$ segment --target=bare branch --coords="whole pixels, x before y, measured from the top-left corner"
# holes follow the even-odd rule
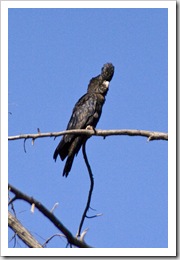
[[[77,247],[84,248],[89,248],[90,246],[86,244],[86,243],[79,240],[71,234],[71,233],[56,217],[38,201],[32,197],[30,197],[20,191],[11,185],[9,183],[8,187],[11,192],[15,194],[16,201],[18,199],[23,200],[29,203],[30,205],[35,204],[35,207],[45,216],[64,234],[67,239],[69,244],[74,245]]]
[[[90,179],[90,187],[87,203],[83,214],[82,217],[79,227],[77,235],[79,237],[81,233],[81,231],[84,221],[87,216],[87,211],[89,210],[90,206],[91,199],[94,185],[94,181],[92,171],[90,166],[88,160],[86,152],[86,142],[85,142],[82,147],[83,156],[85,161],[85,163],[87,167]]]
[[[72,134],[83,135],[94,136],[92,135],[99,136],[103,136],[103,137],[115,135],[121,135],[136,136],[147,137],[148,139],[148,141],[157,140],[168,140],[168,135],[167,133],[151,131],[143,130],[124,129],[116,130],[97,130],[79,129],[75,129],[73,130],[68,130],[59,132],[55,132],[43,133],[39,132],[36,134],[25,134],[13,136],[9,136],[8,138],[9,142],[11,140],[28,139],[32,139],[33,141],[38,138],[51,137],[56,137],[67,134]]]
[[[18,219],[9,212],[8,213],[8,225],[18,236],[28,247],[33,248],[43,248],[43,247],[31,234],[19,221]]]
[[[90,188],[87,203],[80,223],[78,232],[75,238],[68,229],[53,215],[51,211],[47,210],[41,203],[33,198],[28,196],[15,188],[11,185],[9,185],[10,191],[16,195],[8,202],[10,206],[15,200],[20,199],[25,201],[39,209],[39,211],[47,217],[64,235],[67,239],[68,243],[71,247],[73,245],[82,248],[86,248],[91,247],[81,240],[81,231],[85,218],[92,218],[87,216],[87,211],[89,210],[94,183],[93,176],[87,157],[85,147],[85,143],[82,149],[84,158],[88,171],[90,179]],[[115,136],[120,135],[136,136],[147,137],[147,141],[158,140],[168,140],[168,133],[159,132],[142,130],[121,129],[119,130],[102,130],[80,129],[68,130],[59,132],[41,133],[38,128],[38,133],[34,134],[25,134],[13,136],[9,136],[7,140],[15,140],[24,139],[24,151],[26,152],[25,145],[26,139],[32,139],[32,145],[37,138],[50,137],[56,137],[69,134],[80,135],[87,135],[88,137],[93,136],[100,136],[104,137],[115,135]],[[17,231],[15,231],[18,235],[20,237]],[[22,237],[21,239],[26,243]],[[99,216],[95,215],[94,217]],[[76,238],[79,237],[80,239]],[[39,246],[42,247],[42,245]]]

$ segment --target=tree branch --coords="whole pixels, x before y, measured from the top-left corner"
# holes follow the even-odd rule
[[[103,137],[115,135],[121,135],[136,136],[147,137],[148,139],[148,141],[157,140],[168,140],[168,133],[159,132],[143,130],[124,129],[116,130],[100,130],[96,129],[94,132],[94,130],[80,129],[75,129],[73,130],[69,130],[58,132],[41,133],[39,130],[37,134],[24,134],[13,136],[9,136],[8,138],[9,142],[11,140],[28,139],[32,139],[33,143],[36,138],[52,137],[56,137],[67,134],[72,134],[81,135],[94,136],[92,135],[99,136],[103,136]]]
[[[46,137],[54,137],[61,136],[66,134],[83,135],[87,135],[88,137],[93,136],[103,136],[104,138],[107,136],[118,135],[139,136],[148,138],[148,141],[157,140],[168,140],[168,133],[159,132],[142,130],[121,129],[119,130],[100,130],[80,129],[68,130],[59,132],[41,133],[38,128],[37,134],[25,134],[13,136],[9,136],[7,140],[15,140],[24,139],[24,150],[25,148],[25,143],[27,139],[32,139],[32,145],[36,139]],[[38,208],[40,212],[44,214],[65,236],[67,239],[68,243],[77,247],[90,247],[83,240],[79,240],[71,234],[71,232],[49,211],[39,202],[31,197],[28,196],[15,188],[11,185],[9,185],[9,188],[15,195],[8,204],[10,204],[17,199],[20,199],[25,201],[32,205],[33,204]],[[85,148],[85,143],[82,149],[84,158],[88,171],[90,179],[90,188],[87,203],[80,223],[78,232],[77,236],[81,239],[80,235],[81,231],[84,221],[87,216],[87,212],[90,207],[91,198],[93,189],[94,183],[92,172],[88,161]],[[20,238],[25,242],[24,239]]]
[[[84,242],[79,240],[71,234],[71,233],[56,217],[38,201],[32,197],[30,197],[20,191],[14,187],[12,185],[8,184],[8,187],[11,192],[15,194],[16,201],[18,199],[23,200],[27,202],[31,205],[34,204],[36,208],[52,222],[65,236],[69,244],[73,245],[77,247],[83,248],[87,248],[91,247]],[[11,204],[13,200],[14,201],[13,199],[8,203]]]
[[[33,248],[43,248],[43,247],[31,234],[19,221],[18,219],[9,212],[8,213],[8,225],[18,236],[28,247]]]
[[[83,214],[82,217],[79,227],[77,235],[78,237],[80,236],[82,227],[87,214],[88,209],[89,211],[91,199],[94,185],[94,181],[92,171],[90,166],[88,160],[86,152],[86,142],[85,142],[82,147],[83,156],[85,161],[85,163],[87,167],[90,179],[90,187],[87,203]]]

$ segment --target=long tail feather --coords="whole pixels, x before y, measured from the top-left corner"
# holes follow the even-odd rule
[[[58,156],[59,155],[61,159],[62,160],[63,160],[67,157],[70,144],[71,143],[65,143],[63,139],[62,139],[60,143],[58,145],[54,153],[53,158],[55,160],[55,162]]]
[[[67,177],[71,169],[73,162],[75,154],[72,155],[67,158],[63,172],[63,176]]]

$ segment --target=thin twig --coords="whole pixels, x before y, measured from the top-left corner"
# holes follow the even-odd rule
[[[62,237],[66,237],[62,234],[58,234],[60,233],[56,234],[55,234],[50,237],[46,240],[42,246],[45,247],[53,238],[57,236]]]
[[[26,149],[25,144],[27,139],[25,137],[23,147],[24,147],[24,151],[26,154]]]
[[[115,135],[119,135],[138,136],[147,137],[148,139],[148,141],[157,140],[168,140],[168,134],[163,132],[152,131],[142,130],[127,129],[107,130],[97,130],[79,129],[75,129],[73,130],[68,130],[59,132],[55,132],[43,133],[39,132],[36,134],[24,134],[13,136],[9,136],[8,138],[9,142],[11,140],[28,139],[32,139],[34,140],[38,138],[50,137],[54,137],[61,136],[67,134],[81,135],[94,136],[92,135],[99,136],[103,136],[103,137]]]
[[[15,218],[16,216],[16,214],[13,202],[8,193],[8,198],[10,203],[11,201],[10,205],[11,205],[12,212],[13,211]]]
[[[82,217],[79,227],[77,235],[79,237],[81,233],[81,231],[84,221],[87,216],[87,211],[89,210],[90,206],[91,199],[94,185],[94,181],[92,171],[89,163],[88,160],[86,152],[86,142],[85,142],[82,147],[83,156],[85,161],[85,163],[87,167],[90,179],[90,189],[89,191],[87,203],[83,214]]]

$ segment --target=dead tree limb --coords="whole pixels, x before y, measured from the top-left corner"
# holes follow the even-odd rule
[[[120,135],[136,136],[147,137],[148,139],[148,141],[157,140],[168,140],[168,135],[167,133],[154,131],[126,129],[114,130],[100,130],[96,129],[94,132],[94,130],[80,129],[77,129],[73,130],[69,130],[58,132],[41,133],[39,130],[38,133],[34,134],[22,134],[14,136],[9,136],[8,139],[9,141],[13,140],[26,139],[24,140],[30,139],[34,142],[35,139],[47,137],[56,137],[67,134],[87,135],[88,136],[101,136],[105,137],[115,135],[117,136]]]
[[[9,201],[9,205],[16,200],[23,200],[32,205],[34,204],[37,209],[53,223],[65,236],[69,244],[81,248],[89,248],[90,246],[88,245],[83,241],[78,240],[77,238],[73,236],[69,230],[60,222],[60,220],[55,217],[52,212],[45,208],[45,206],[35,199],[23,193],[22,192],[11,185],[9,183],[8,187],[11,192],[14,193],[15,197]]]
[[[43,247],[31,234],[20,222],[18,219],[9,212],[8,213],[8,225],[27,246],[31,248],[43,248]]]

